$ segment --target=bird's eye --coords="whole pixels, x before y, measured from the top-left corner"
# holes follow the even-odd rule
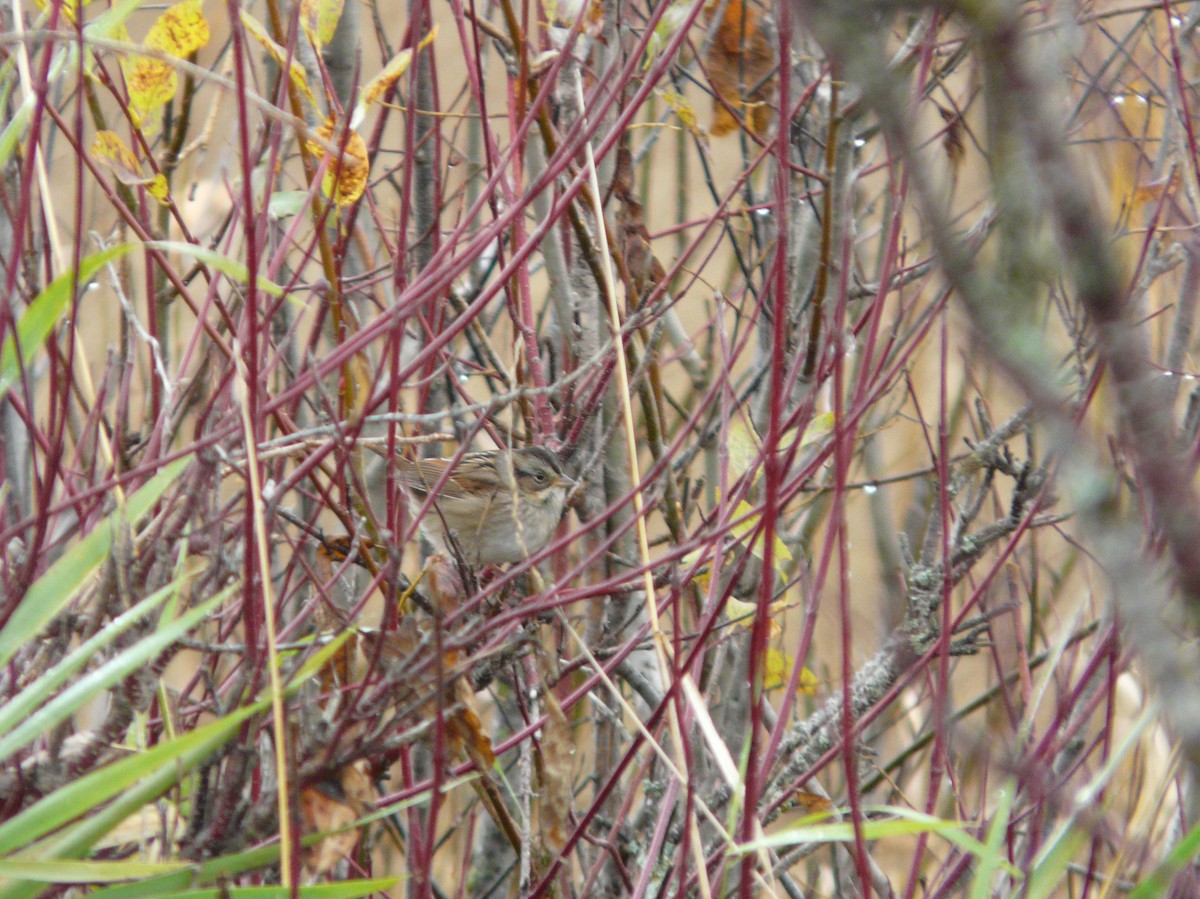
[[[544,483],[547,481],[548,477],[546,472],[542,470],[536,470],[533,475],[535,480],[539,483]]]

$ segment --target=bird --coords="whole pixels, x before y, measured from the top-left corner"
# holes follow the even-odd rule
[[[553,450],[538,446],[467,453],[458,459],[430,458],[412,460],[396,455],[395,463],[408,490],[414,513],[427,501],[431,491],[435,494],[433,503],[420,522],[421,531],[437,552],[453,556],[455,544],[467,562],[476,566],[519,562],[548,545],[563,515],[569,493],[576,483],[564,473],[562,458]]]

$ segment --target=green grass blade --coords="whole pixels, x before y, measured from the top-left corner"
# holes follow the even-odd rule
[[[47,732],[95,697],[149,662],[198,625],[208,613],[232,594],[232,586],[161,627],[156,632],[147,636],[85,676],[49,702],[45,701],[46,691],[41,689],[41,679],[30,686],[15,702],[36,702],[40,696],[45,704],[27,717],[10,733],[0,739],[0,762],[40,735]],[[35,693],[30,699],[25,699],[25,693]],[[158,593],[173,593],[173,589]]]
[[[1145,879],[1140,882],[1128,895],[1128,899],[1155,899],[1168,894],[1172,882],[1182,869],[1193,862],[1200,853],[1200,824],[1190,830],[1173,848],[1165,860]]]
[[[298,895],[304,899],[355,899],[395,887],[403,880],[399,876],[369,880],[349,881],[338,883],[298,886]],[[175,899],[222,899],[226,896],[236,899],[289,899],[292,894],[290,888],[275,886],[261,887],[237,887],[225,889],[194,890],[176,894]]]
[[[267,695],[218,719],[170,741],[92,772],[62,787],[0,826],[0,855],[21,850],[21,859],[74,858],[86,853],[93,844],[130,814],[156,798],[231,737],[246,720],[269,707],[271,698]],[[288,694],[308,680],[337,650],[348,636],[348,631],[320,649],[293,677],[285,689]],[[82,817],[75,825],[43,844],[31,845],[36,840],[67,823]],[[120,799],[98,812],[89,812],[126,790]],[[6,889],[0,896],[10,895]]]
[[[125,881],[135,878],[144,878],[191,867],[185,862],[162,863],[149,863],[133,861],[79,861],[73,860],[31,861],[10,859],[0,861],[0,879],[27,881],[50,884],[86,884]]]
[[[76,673],[87,665],[101,651],[122,634],[126,632],[156,608],[169,596],[177,590],[179,584],[177,580],[156,592],[116,618],[89,639],[80,645],[57,665],[48,671],[14,698],[0,706],[0,735],[7,734],[49,700],[50,696]]]
[[[1001,786],[996,807],[985,844],[985,851],[979,855],[971,886],[970,899],[989,899],[992,895],[991,882],[1004,859],[1004,846],[1011,818],[1011,811],[1017,789],[1016,783],[1010,779]]]
[[[910,836],[924,833],[938,835],[952,844],[978,858],[993,856],[984,844],[970,835],[959,822],[942,819],[901,807],[885,806],[868,809],[873,813],[888,814],[889,818],[874,818],[863,821],[861,827],[863,838],[871,841],[900,836]],[[765,849],[787,848],[804,843],[850,842],[856,838],[852,822],[819,822],[829,816],[822,814],[804,819],[788,828],[736,847],[736,852],[743,855]],[[1022,873],[1004,858],[994,858],[994,866],[1018,877]]]
[[[0,633],[0,666],[7,664],[21,647],[39,636],[44,629],[67,605],[109,553],[114,532],[123,519],[133,525],[150,510],[190,461],[188,456],[167,466],[129,498],[124,509],[118,509],[66,552],[29,590]]]
[[[190,256],[223,273],[232,281],[245,284],[249,282],[249,268],[240,261],[211,249],[200,245],[179,241],[155,241],[146,243],[146,246],[168,252],[174,252]],[[283,287],[260,275],[256,281],[258,288],[274,297],[283,297],[285,293]]]
[[[80,262],[77,277],[74,270],[69,270],[53,280],[23,312],[16,326],[16,342],[11,335],[0,350],[0,398],[20,376],[22,358],[27,362],[51,332],[55,324],[70,307],[76,284],[86,284],[104,265],[136,248],[137,244],[126,243],[117,245],[83,258]],[[0,150],[7,139],[7,134],[15,122],[0,137]],[[20,355],[16,352],[19,345]]]

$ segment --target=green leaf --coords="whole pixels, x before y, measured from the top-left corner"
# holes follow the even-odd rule
[[[35,98],[32,94],[17,107],[8,123],[0,133],[0,169],[6,168],[30,123],[35,106]]]
[[[46,703],[27,717],[10,733],[0,740],[0,761],[42,734],[46,733],[92,699],[160,655],[163,651],[198,625],[208,613],[232,594],[236,585],[227,588],[208,600],[162,626],[154,633],[139,641],[82,678],[52,700],[45,700],[55,686],[43,684],[44,678],[39,678],[13,701],[25,705],[41,702]],[[177,582],[159,591],[152,599],[172,594],[179,588]],[[103,637],[110,629],[105,627],[97,637]],[[66,661],[70,661],[85,647],[81,647]],[[56,676],[61,665],[46,676]]]
[[[132,526],[150,510],[189,463],[191,457],[184,457],[167,466],[143,486],[120,507],[73,546],[40,578],[33,584],[0,633],[0,665],[7,664],[20,647],[37,638],[45,628],[70,602],[96,569],[108,556],[115,531],[124,521]]]
[[[234,281],[241,283],[249,283],[249,269],[244,263],[206,247],[181,241],[153,241],[145,243],[147,247],[189,255],[221,272]],[[275,297],[282,297],[286,294],[283,288],[263,276],[259,276],[256,281],[258,288]]]
[[[309,200],[309,195],[307,191],[293,190],[291,191],[277,191],[271,194],[268,203],[268,211],[271,216],[277,218],[284,218],[296,215],[305,208]]]
[[[84,28],[85,35],[107,38],[113,38],[117,36],[120,26],[135,12],[144,4],[145,0],[119,0]]]
[[[114,246],[81,259],[77,277],[73,268],[55,278],[38,296],[22,314],[16,328],[17,344],[10,335],[0,352],[0,398],[19,377],[21,359],[28,361],[36,350],[46,339],[59,319],[70,306],[76,284],[86,284],[105,265],[135,248],[137,244],[126,243]],[[0,149],[4,139],[0,135]],[[20,356],[16,353],[19,344]]]
[[[149,863],[133,861],[24,861],[0,860],[0,878],[48,884],[99,884],[142,879],[144,883],[130,886],[144,886],[159,892],[133,892],[126,895],[163,897],[163,881],[157,875],[178,873],[185,879],[173,878],[184,886],[194,874],[196,865],[184,862],[164,863]],[[299,887],[299,895],[311,899],[354,899],[390,889],[403,881],[400,876],[305,886]],[[290,889],[277,886],[261,887],[238,887],[184,891],[172,890],[169,894],[177,899],[181,897],[278,897],[286,899],[291,895]]]
[[[143,753],[131,755],[68,783],[0,826],[0,853],[11,853],[99,806],[130,786],[155,782],[165,771],[174,778],[208,755],[240,728],[241,724],[263,708],[262,702],[242,708],[166,743],[160,744]],[[29,857],[50,859],[60,857],[58,852],[39,852]],[[138,802],[134,809],[145,803]]]

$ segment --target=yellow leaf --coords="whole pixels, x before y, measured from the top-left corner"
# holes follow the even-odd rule
[[[735,523],[731,526],[730,533],[734,538],[740,540],[755,531],[761,518],[761,513],[744,500],[739,502],[733,513]],[[781,574],[784,573],[786,562],[792,561],[793,555],[776,533],[773,544],[774,550],[774,569]],[[760,530],[750,547],[750,551],[761,561],[764,557],[762,534]]]
[[[129,186],[145,186],[150,195],[166,206],[168,193],[166,178],[161,173],[148,177],[143,171],[140,161],[119,135],[111,131],[99,131],[90,150],[96,158],[115,172],[118,181]]]
[[[785,685],[789,679],[794,663],[790,656],[777,648],[768,648],[764,663],[764,673],[763,686],[764,690],[776,689]]]
[[[691,581],[701,592],[706,592],[711,581],[711,565],[703,564],[692,577]],[[702,556],[702,550],[694,550],[683,557],[680,564],[685,571],[695,568],[697,564],[706,562],[707,550]]]
[[[132,151],[125,143],[121,137],[114,132],[105,130],[98,132],[91,148],[92,153],[100,161],[108,165],[120,175],[127,175],[134,178],[141,178],[141,168],[140,163]]]
[[[287,51],[271,38],[263,24],[253,16],[244,10],[240,10],[239,15],[244,28],[267,52],[270,57],[282,68],[288,58]],[[311,104],[316,105],[315,97],[307,82],[307,77],[302,65],[293,57],[290,62],[289,73],[293,83]]]
[[[643,70],[649,69],[674,34],[678,32],[687,18],[693,4],[691,0],[675,0],[662,16],[652,35],[645,52],[645,58],[643,62]]]
[[[166,10],[158,19],[148,33],[145,43],[148,48],[157,49],[180,58],[186,58],[208,43],[210,35],[208,23],[200,9],[200,0],[182,0]]]
[[[731,623],[739,627],[748,629],[752,627],[758,604],[739,600],[732,596],[727,599],[725,611]],[[783,612],[785,603],[773,603],[770,610],[771,614],[768,620],[768,633],[770,637],[778,637],[782,632],[782,628],[773,615]]]
[[[383,69],[361,89],[359,107],[363,108],[381,99],[412,64],[413,53],[412,49],[405,49],[394,56]],[[436,26],[419,43],[417,51],[424,49],[436,38],[438,30]]]
[[[760,459],[762,442],[753,425],[745,420],[739,419],[730,423],[726,445],[731,476],[738,477],[745,475]]]
[[[730,621],[743,627],[749,627],[757,608],[756,604],[743,601],[733,597],[729,597],[726,602],[725,610]]]
[[[311,43],[318,49],[331,41],[344,8],[344,0],[301,0],[301,24]]]
[[[72,23],[76,22],[78,18],[78,13],[81,8],[90,4],[91,0],[64,0],[61,7],[63,14],[68,21]],[[35,4],[40,11],[44,12],[52,5],[46,0],[35,0]]]
[[[772,690],[785,686],[790,678],[796,662],[791,656],[779,649],[769,648],[764,663],[764,677],[763,686],[765,690]],[[814,695],[818,681],[809,668],[803,667],[799,675],[797,689],[799,693],[806,695]]]
[[[835,418],[832,412],[825,412],[813,417],[800,437],[800,447],[803,448],[829,435],[833,430],[835,423]]]
[[[165,61],[144,57],[135,57],[127,63],[123,63],[131,104],[137,110],[142,113],[150,111],[169,102],[175,95],[178,83],[177,74],[173,66]]]
[[[798,691],[803,694],[808,695],[815,695],[817,684],[817,679],[810,669],[804,667],[801,671],[798,682]]]
[[[695,136],[700,135],[697,115],[693,106],[680,94],[673,91],[663,91],[663,98],[683,125]]]
[[[146,187],[147,191],[156,201],[165,206],[169,205],[169,194],[168,187],[165,176],[159,172],[152,177],[147,183]]]

